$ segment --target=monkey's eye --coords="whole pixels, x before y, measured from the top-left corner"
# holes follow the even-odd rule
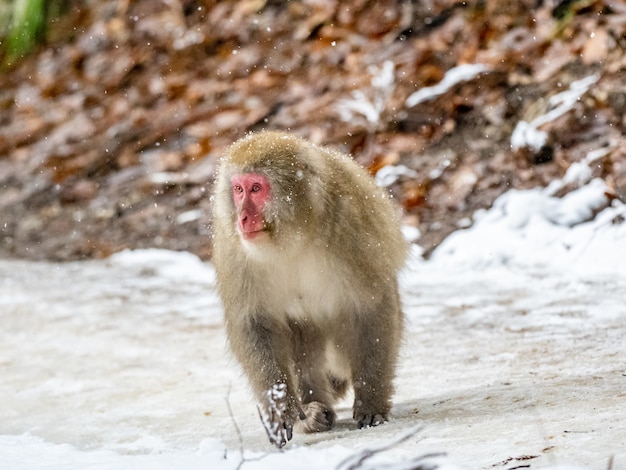
[[[252,192],[257,192],[261,191],[261,185],[257,183],[256,183],[252,186],[251,191]]]
[[[243,189],[241,185],[237,184],[233,186],[233,190],[238,193],[242,193],[243,191]]]

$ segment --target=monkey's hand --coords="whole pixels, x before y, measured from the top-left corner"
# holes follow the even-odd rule
[[[289,400],[289,396],[286,384],[282,383],[276,383],[271,389],[266,392],[266,402],[263,412],[259,407],[259,414],[264,427],[271,443],[280,449],[285,446],[288,441],[292,439],[293,431],[296,415],[295,407],[293,400]]]

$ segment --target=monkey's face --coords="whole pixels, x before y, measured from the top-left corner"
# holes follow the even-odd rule
[[[249,241],[257,241],[268,235],[264,214],[265,207],[270,199],[270,184],[267,178],[263,175],[256,173],[242,173],[231,176],[231,182],[232,194],[236,212],[237,220],[237,229],[243,239]]]

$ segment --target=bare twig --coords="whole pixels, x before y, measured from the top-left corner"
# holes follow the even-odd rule
[[[363,466],[364,462],[376,455],[389,450],[408,440],[422,430],[424,426],[418,425],[408,430],[393,441],[381,446],[372,448],[367,448],[353,454],[342,461],[337,465],[336,470],[355,470]],[[430,465],[423,461],[428,459],[445,456],[445,453],[427,453],[408,460],[391,465],[376,465],[378,469],[388,468],[391,470],[435,470],[439,465]],[[227,395],[225,399],[228,412],[233,424],[239,442],[240,460],[236,468],[240,470],[246,462],[259,461],[271,454],[267,453],[255,458],[246,458],[244,455],[244,448],[243,437],[239,427],[235,419],[230,402],[230,386]],[[256,407],[262,422],[264,421],[260,408]],[[269,432],[267,428],[265,432]]]
[[[240,456],[240,461],[236,468],[238,470],[241,468],[245,461],[244,454],[244,449],[243,438],[239,427],[234,416],[230,402],[231,384],[229,384],[228,391],[225,399],[228,412],[236,432],[239,444]]]
[[[340,462],[335,470],[354,470],[362,466],[365,461],[376,455],[389,450],[398,445],[404,442],[418,433],[423,429],[423,426],[419,425],[410,429],[396,439],[389,443],[378,447],[363,449]],[[431,453],[419,456],[407,462],[402,463],[402,468],[409,468],[415,470],[434,470],[437,466],[426,466],[418,463],[427,459],[447,455],[443,453]],[[379,465],[377,468],[381,468]]]
[[[239,427],[234,416],[230,402],[230,396],[231,386],[229,385],[228,391],[225,399],[228,412],[236,432],[239,444],[240,460],[235,470],[240,470],[246,462],[258,461],[270,455],[266,453],[254,458],[245,458],[244,453],[245,449],[244,448],[243,438]]]

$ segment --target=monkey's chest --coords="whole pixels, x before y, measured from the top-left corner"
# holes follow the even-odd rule
[[[342,276],[337,268],[308,258],[307,262],[301,262],[289,269],[276,269],[265,279],[267,299],[271,310],[278,315],[286,315],[291,318],[298,319],[320,320],[337,315],[344,307],[348,299]]]

